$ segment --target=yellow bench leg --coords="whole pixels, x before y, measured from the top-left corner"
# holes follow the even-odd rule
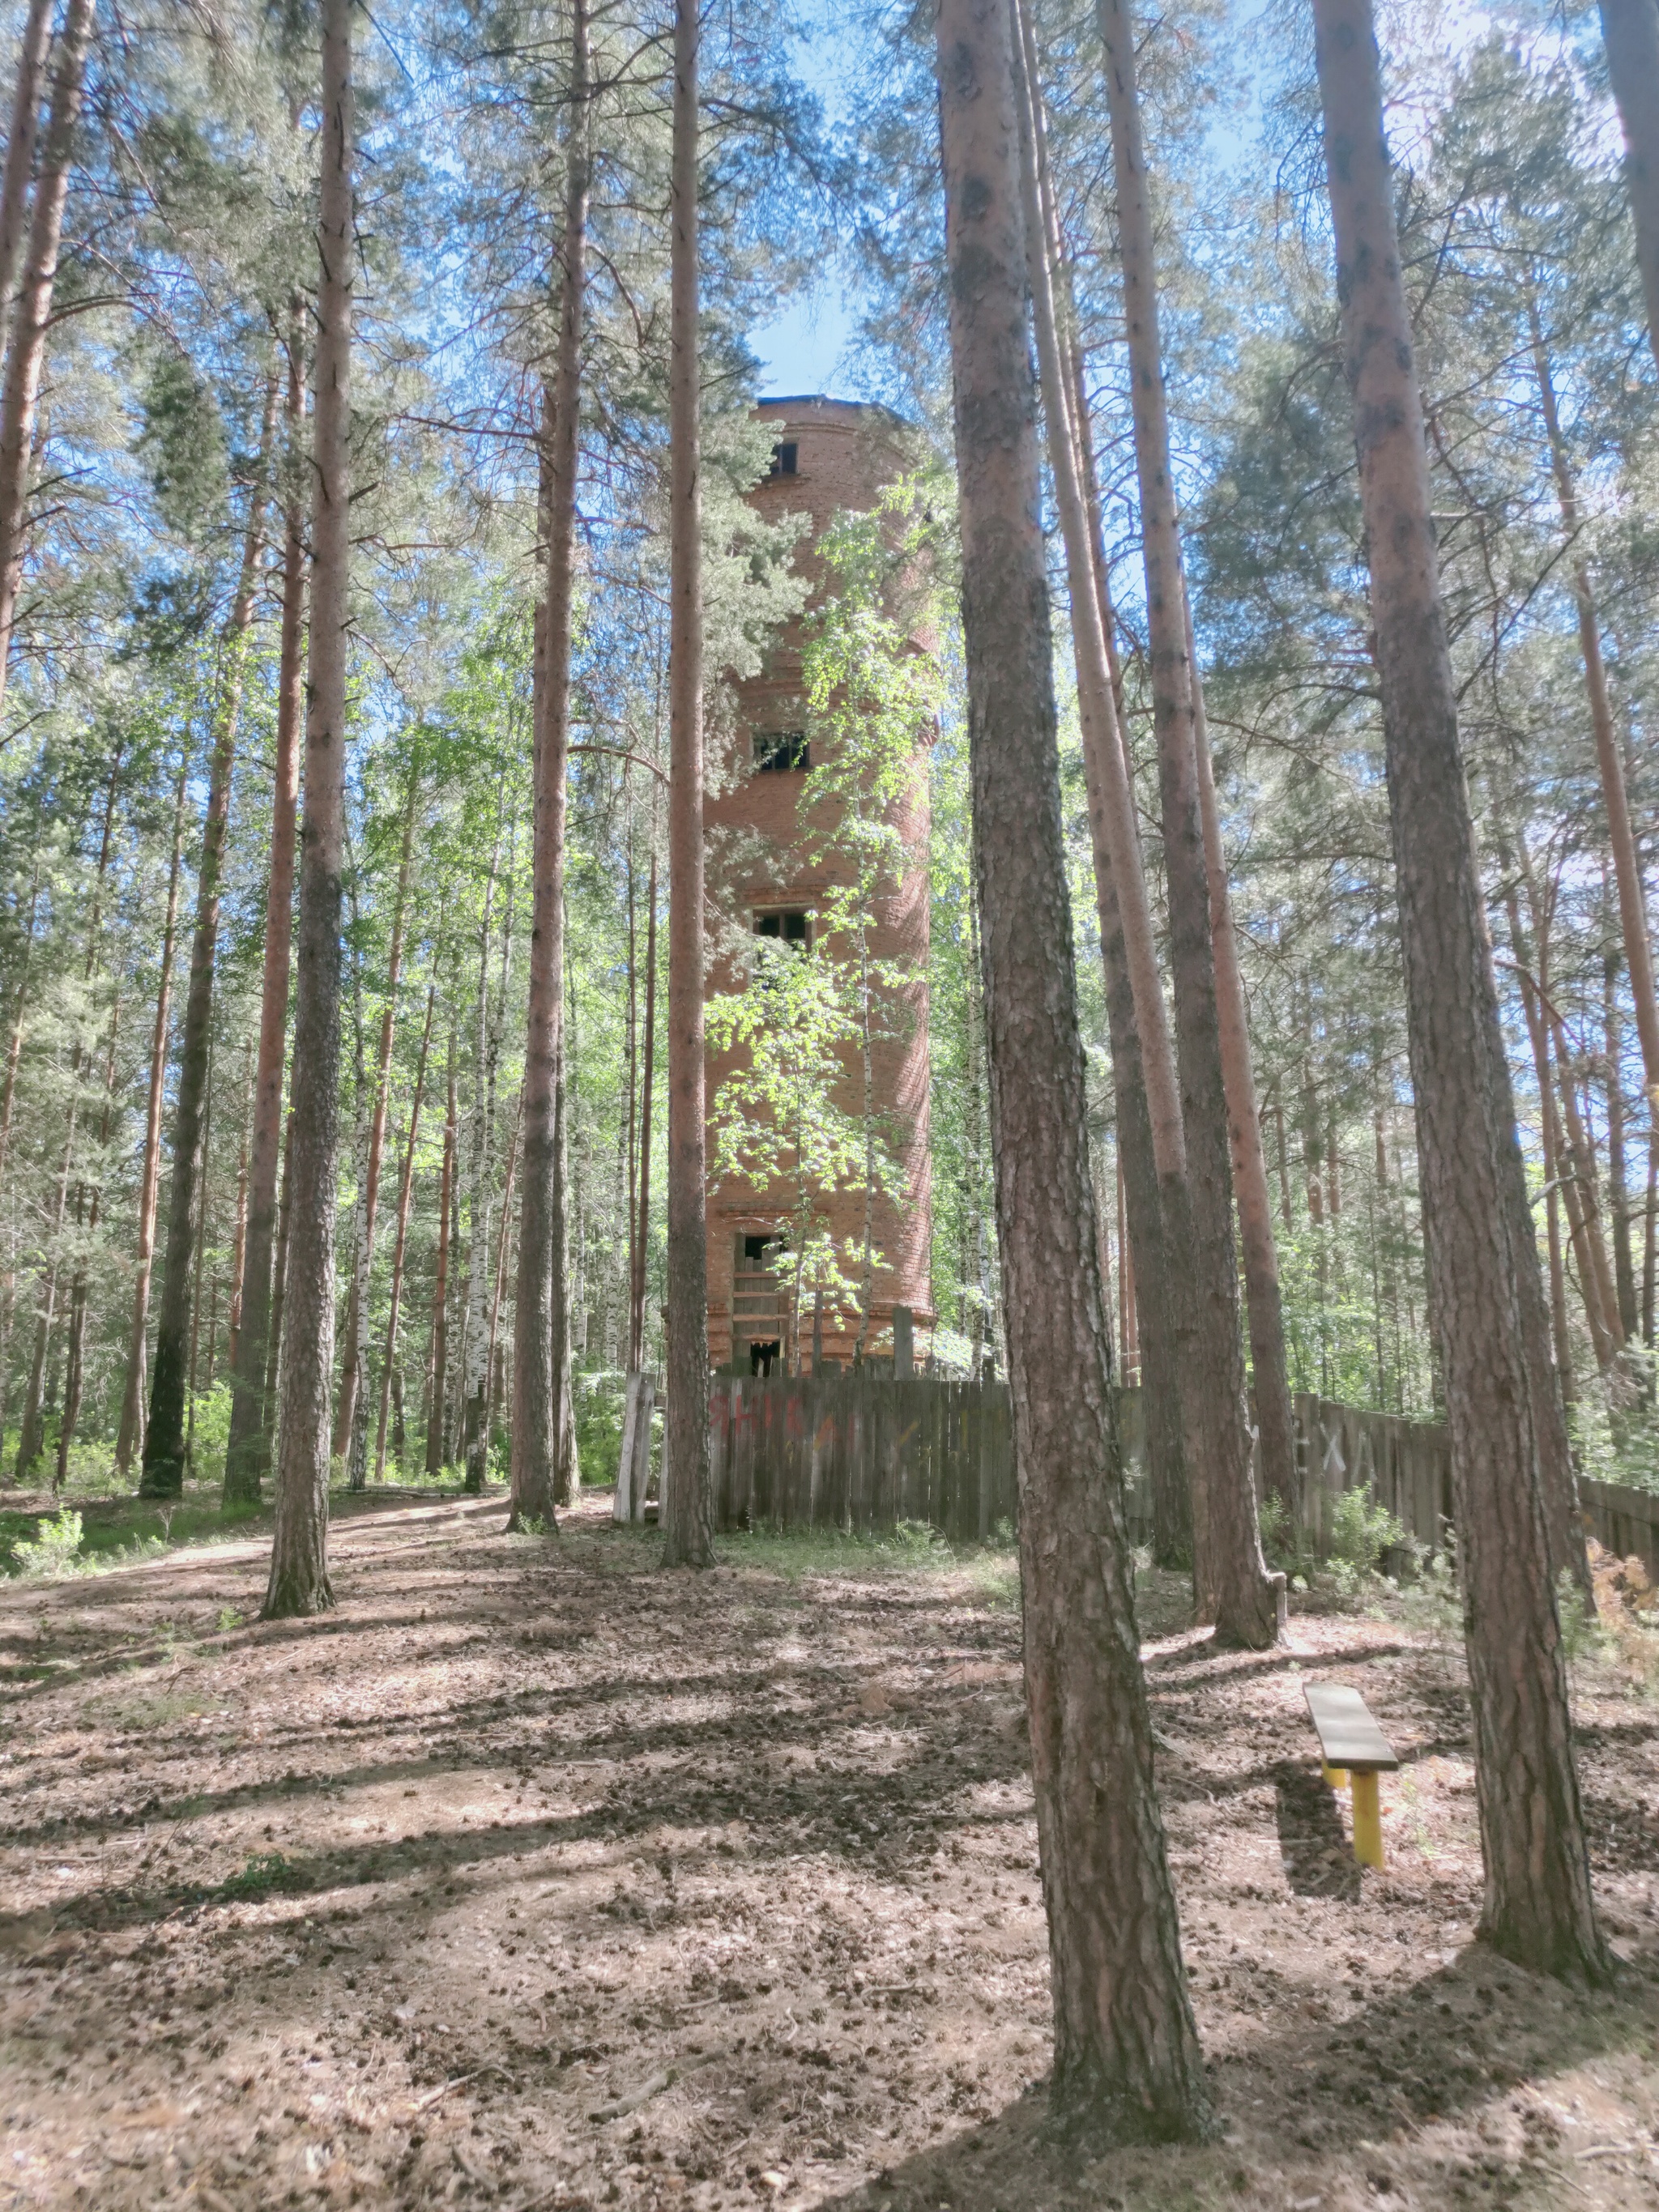
[[[1378,1781],[1376,1772],[1355,1772],[1352,1776],[1352,1800],[1354,1854],[1358,1863],[1381,1870],[1385,1864],[1380,1818]]]
[[[1350,1777],[1346,1770],[1322,1765],[1322,1778],[1327,1785],[1335,1791],[1349,1787]]]

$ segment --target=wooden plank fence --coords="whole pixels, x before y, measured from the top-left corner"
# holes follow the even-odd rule
[[[844,1373],[821,1377],[714,1378],[710,1388],[710,1431],[717,1526],[722,1528],[817,1527],[870,1534],[909,1520],[939,1528],[952,1543],[985,1542],[1018,1515],[1007,1385]],[[1431,1552],[1441,1548],[1452,1518],[1449,1441],[1444,1427],[1298,1394],[1294,1400],[1302,1526],[1317,1555],[1329,1553],[1336,1502],[1346,1491],[1365,1487]],[[1589,1532],[1620,1557],[1636,1553],[1659,1580],[1659,1496],[1586,1480],[1579,1489]],[[1129,1532],[1139,1542],[1152,1534],[1141,1392],[1127,1388],[1118,1397]]]
[[[986,1542],[1001,1521],[1012,1525],[1016,1510],[1009,1394],[1006,1385],[923,1378],[885,1380],[845,1373],[819,1377],[714,1378],[710,1389],[710,1432],[717,1526],[722,1528],[817,1527],[866,1534],[911,1521],[939,1528],[952,1543]]]

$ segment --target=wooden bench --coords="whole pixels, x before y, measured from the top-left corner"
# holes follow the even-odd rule
[[[1321,1745],[1324,1779],[1334,1790],[1351,1786],[1354,1856],[1358,1863],[1381,1869],[1384,1864],[1377,1779],[1378,1773],[1396,1771],[1401,1764],[1357,1690],[1337,1683],[1306,1683],[1304,1694]]]

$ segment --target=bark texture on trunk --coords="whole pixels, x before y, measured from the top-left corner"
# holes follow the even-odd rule
[[[671,520],[669,1087],[665,1477],[661,1507],[665,1565],[704,1566],[714,1564],[711,1476],[708,1429],[708,1370],[706,1258],[702,625],[701,544],[698,170],[699,18],[696,0],[676,0],[672,191],[671,379]]]
[[[975,868],[980,894],[997,1202],[1019,1488],[1026,1686],[1056,2024],[1053,2099],[1064,2123],[1103,2137],[1166,2140],[1202,2134],[1209,2122],[1201,2061],[1186,1991],[1152,1766],[1150,1722],[1137,1650],[1118,1448],[1085,1138],[1085,1093],[1060,811],[1048,614],[1025,297],[1027,277],[1006,0],[943,0],[935,21],[962,532]]]
[[[115,1457],[116,1471],[124,1478],[128,1474],[135,1449],[142,1446],[147,1357],[147,1330],[158,1203],[161,1127],[169,1039],[173,959],[176,939],[188,752],[181,759],[177,783],[165,925],[148,1083],[145,1134],[138,1206],[137,1255],[132,1317]]]
[[[1519,1277],[1538,1275],[1457,728],[1455,684],[1440,598],[1424,428],[1395,228],[1377,46],[1368,0],[1314,0],[1345,368],[1353,394],[1362,504],[1368,539],[1433,1316],[1444,1366],[1486,1880],[1480,1933],[1501,1952],[1534,1970],[1605,1978],[1609,1963],[1595,1916],[1571,1741],[1564,1655],[1552,1577],[1540,1451]]]
[[[1183,1193],[1165,1188],[1166,1237],[1176,1230],[1183,1198],[1190,1223],[1192,1278],[1172,1286],[1184,1310],[1173,1318],[1187,1324],[1182,1368],[1188,1475],[1193,1489],[1194,1588],[1200,1619],[1214,1620],[1218,1641],[1259,1649],[1277,1640],[1285,1583],[1267,1572],[1261,1551],[1243,1363],[1232,1211],[1232,1167],[1215,972],[1209,882],[1200,815],[1194,695],[1161,354],[1152,213],[1139,106],[1133,28],[1127,0],[1098,0],[1115,177],[1159,775],[1171,968],[1186,1160]]]
[[[264,1619],[304,1617],[333,1607],[327,1562],[330,1406],[333,1358],[346,723],[345,720],[349,572],[349,385],[353,275],[351,0],[323,0],[321,199],[313,453],[312,581],[290,1139],[293,1193],[286,1265],[275,1525]]]
[[[0,704],[3,700],[21,582],[28,488],[39,400],[60,250],[63,220],[95,0],[70,0],[64,24],[52,48],[52,98],[34,196],[21,282],[10,317],[3,387],[0,396]]]
[[[52,0],[31,0],[19,45],[18,66],[3,173],[0,179],[0,352],[3,350],[21,274],[28,229],[28,195],[33,171],[43,73],[51,41]]]
[[[1612,85],[1626,145],[1625,174],[1637,238],[1637,253],[1648,319],[1650,343],[1659,359],[1659,12],[1652,0],[1600,0],[1600,17]]]
[[[270,1462],[271,1425],[267,1395],[276,1288],[273,1278],[279,1170],[283,1134],[283,1097],[289,994],[304,673],[303,635],[307,561],[302,506],[292,484],[286,501],[276,749],[253,1124],[250,1155],[248,1224],[242,1319],[234,1370],[225,1478],[225,1499],[257,1500]],[[294,314],[289,349],[288,423],[290,444],[297,449],[304,413],[298,313]]]
[[[532,901],[526,1055],[523,1091],[523,1176],[514,1312],[510,1528],[532,1518],[550,1530],[556,1524],[555,1500],[569,1487],[568,1469],[562,1469],[560,1406],[568,1392],[568,1225],[560,1219],[566,1195],[558,1163],[558,1088],[563,1043],[564,961],[564,872],[576,509],[589,169],[587,18],[585,0],[574,0],[558,337],[554,376],[544,396],[541,457],[546,574],[539,637]]]
[[[218,707],[197,886],[197,910],[179,1066],[172,1148],[172,1179],[149,1415],[145,1431],[140,1495],[160,1498],[181,1496],[185,1473],[191,1296],[197,1243],[201,1231],[200,1205],[221,897],[246,660],[258,581],[266,483],[275,427],[277,389],[274,371],[268,382],[258,474],[252,485],[237,592],[222,636]]]

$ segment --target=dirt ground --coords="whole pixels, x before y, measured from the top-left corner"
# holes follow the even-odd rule
[[[732,1539],[714,1575],[663,1574],[650,1534],[612,1528],[601,1495],[553,1538],[506,1538],[501,1501],[384,1502],[335,1528],[337,1614],[312,1625],[257,1625],[264,1564],[258,1541],[196,1550],[81,1580],[0,1588],[0,1648],[9,1711],[0,1756],[0,2207],[504,2206],[513,2212],[761,2204],[1021,2212],[1051,2207],[1618,2207],[1659,2204],[1659,1706],[1608,1659],[1579,1668],[1582,1765],[1601,1901],[1625,1965],[1617,1991],[1589,1999],[1510,1968],[1470,1942],[1480,1882],[1465,1698],[1444,1622],[1406,1601],[1297,1613],[1291,1651],[1218,1657],[1183,1623],[1174,1582],[1146,1577],[1142,1605],[1166,1813],[1195,2004],[1226,2135],[1211,2148],[1081,2158],[1047,2139],[1048,1975],[1018,1676],[1018,1620],[1011,1562]],[[1359,1878],[1317,1765],[1300,1686],[1312,1674],[1359,1685],[1406,1764],[1383,1787],[1388,1871]]]

